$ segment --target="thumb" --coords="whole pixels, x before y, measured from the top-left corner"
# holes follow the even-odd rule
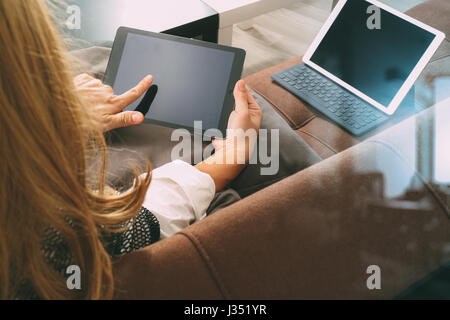
[[[144,116],[143,114],[139,112],[135,112],[127,111],[128,112],[123,112],[115,115],[111,117],[110,127],[113,129],[124,127],[127,127],[140,124],[144,121]]]
[[[244,81],[240,80],[241,81],[238,81],[235,87],[234,94],[236,105],[236,111],[241,114],[245,114],[248,113],[249,109],[248,98],[249,91]]]
[[[213,138],[212,143],[214,147],[216,150],[220,150],[223,149],[226,143],[226,139]]]

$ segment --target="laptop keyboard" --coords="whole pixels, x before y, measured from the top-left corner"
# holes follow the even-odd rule
[[[366,102],[327,78],[318,72],[308,67],[303,63],[273,75],[272,79],[289,91],[309,104],[355,136],[360,136],[376,128],[388,119],[388,116]]]

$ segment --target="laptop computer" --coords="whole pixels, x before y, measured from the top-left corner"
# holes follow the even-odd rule
[[[443,33],[385,5],[375,0],[340,0],[303,58],[302,63],[271,76],[274,81],[316,109],[353,135],[360,136],[374,129],[389,119],[390,115],[394,114],[445,37]]]

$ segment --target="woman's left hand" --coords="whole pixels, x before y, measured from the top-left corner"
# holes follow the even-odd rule
[[[144,120],[144,115],[139,112],[131,112],[133,111],[122,112],[125,108],[134,102],[146,92],[150,87],[153,80],[153,76],[148,76],[141,81],[136,87],[119,96],[115,95],[113,89],[109,86],[104,84],[99,80],[92,77],[86,74],[81,74],[74,79],[74,83],[77,90],[80,94],[82,98],[93,110],[93,115],[94,119],[97,123],[99,128],[103,133],[118,128],[141,124]]]
[[[222,150],[225,146],[230,147],[238,151],[245,151],[248,160],[254,150],[254,146],[256,143],[257,137],[261,124],[263,118],[263,114],[260,107],[254,98],[243,80],[237,82],[234,90],[234,94],[236,105],[235,110],[230,114],[227,131],[227,139],[214,139],[213,144],[216,151]],[[250,139],[249,143],[239,144],[239,141],[246,142],[245,137],[247,134]],[[238,137],[244,135],[244,140]]]

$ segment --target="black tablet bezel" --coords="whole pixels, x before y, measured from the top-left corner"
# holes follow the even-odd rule
[[[203,47],[217,49],[234,53],[234,59],[227,87],[227,92],[225,96],[218,128],[203,128],[202,133],[210,129],[219,129],[225,138],[229,117],[234,109],[235,103],[233,93],[235,85],[242,77],[242,72],[246,54],[245,50],[238,48],[230,47],[202,41],[164,34],[135,29],[126,27],[120,27],[117,31],[104,78],[104,83],[113,87],[115,82],[126,41],[127,37],[129,33],[168,40]],[[201,133],[195,131],[193,127],[189,127],[174,123],[160,121],[149,118],[145,118],[144,123],[149,123],[177,129],[186,129],[192,133]]]

